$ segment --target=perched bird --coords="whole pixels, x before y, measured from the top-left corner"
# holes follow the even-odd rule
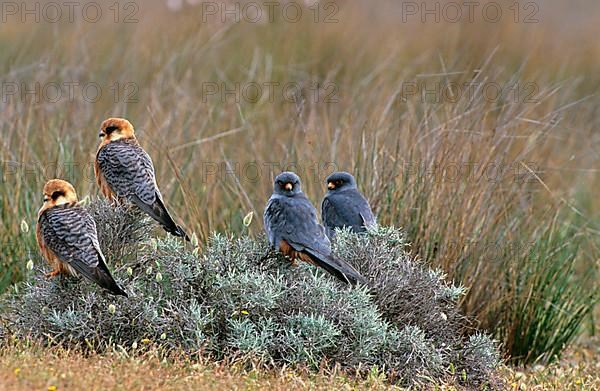
[[[322,267],[331,274],[345,282],[353,284],[360,282],[364,283],[365,279],[350,265],[332,254],[330,241],[325,234],[324,229],[318,222],[315,208],[301,190],[300,178],[294,172],[283,172],[276,177],[274,183],[274,191],[267,204],[264,214],[264,227],[271,245],[293,261],[299,260]]]
[[[128,296],[117,284],[111,275],[106,265],[105,259],[99,245],[95,222],[88,212],[77,204],[77,195],[73,186],[66,181],[55,179],[47,182],[43,188],[44,202],[38,213],[38,220],[36,228],[36,236],[39,247],[43,256],[53,268],[52,272],[48,273],[46,277],[55,277],[60,274],[67,275],[82,275],[115,295]]]
[[[352,232],[359,233],[365,232],[367,227],[375,226],[376,221],[368,202],[364,196],[358,191],[355,179],[352,175],[346,172],[335,172],[329,176],[326,180],[328,190],[322,202],[321,209],[322,222],[326,229],[327,236],[331,239],[335,236],[335,229],[340,228],[349,227]]]
[[[128,120],[120,118],[109,118],[101,124],[99,136],[101,140],[96,156],[94,169],[97,182],[103,195],[109,199],[119,202],[126,200],[134,204],[160,224],[165,230],[175,236],[190,240],[183,229],[175,223],[166,208],[161,194],[156,183],[154,167],[150,157],[139,144],[135,136],[134,128]]]

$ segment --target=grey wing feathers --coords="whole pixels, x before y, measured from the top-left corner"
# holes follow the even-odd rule
[[[329,240],[325,234],[323,228],[318,222],[315,210],[310,201],[303,196],[289,197],[271,198],[265,211],[265,227],[271,244],[276,247],[281,239],[285,239],[296,251],[302,251],[308,248],[323,254],[328,255],[331,253]]]
[[[376,219],[366,198],[359,193],[361,200],[358,205],[359,213],[363,223],[363,227],[371,227],[376,225]]]
[[[97,237],[95,224],[93,220],[82,208],[74,207],[69,208],[63,207],[49,208],[43,215],[42,213],[41,229],[42,235],[47,246],[62,260],[70,264],[76,262],[91,268],[97,267],[99,262],[97,254]]]
[[[136,195],[132,196],[130,200],[143,211],[146,213],[156,221],[160,223],[163,228],[168,232],[176,236],[181,237],[188,241],[190,241],[189,237],[181,227],[177,225],[169,214],[164,205],[161,198],[158,193],[156,199],[152,204],[148,204],[139,199]]]
[[[370,208],[367,208],[367,209],[360,212],[360,215],[363,222],[363,226],[366,227],[372,227],[376,224],[376,220]]]
[[[189,238],[183,229],[175,223],[164,205],[161,194],[156,184],[154,168],[151,158],[139,145],[127,142],[112,142],[103,147],[99,152],[97,157],[100,168],[108,184],[118,197],[123,197],[133,203],[155,220],[168,232],[176,236],[182,237],[189,241]]]
[[[112,142],[103,147],[99,152],[97,157],[99,166],[107,182],[111,188],[118,196],[128,199],[135,195],[143,202],[147,204],[152,204],[155,200],[158,191],[155,180],[155,175],[152,161],[149,155],[138,145],[126,142]]]
[[[116,294],[126,295],[113,279],[105,263],[104,258],[99,246],[95,222],[89,213],[82,208],[75,206],[60,206],[46,210],[40,217],[41,234],[46,245],[62,261],[66,263],[83,276]]]
[[[272,197],[268,202],[263,215],[263,220],[264,226],[268,241],[271,246],[276,248],[280,240],[276,234],[277,230],[283,220],[281,218],[281,205],[275,200]]]
[[[331,238],[335,235],[335,227],[344,227],[344,222],[341,218],[336,209],[332,201],[327,197],[325,197],[322,202],[322,210],[321,212],[323,224],[326,230],[327,236]]]
[[[309,255],[313,262],[341,280],[350,283],[365,282],[364,278],[351,266],[332,254],[329,240],[325,234],[324,228],[318,223],[315,210],[310,201],[302,195],[291,198],[285,197],[272,197],[267,204],[264,215],[264,225],[270,243],[273,247],[278,248],[280,241],[284,240],[298,252],[303,252]]]
[[[337,228],[349,227],[352,231],[358,233],[366,231],[366,228],[375,224],[375,219],[367,200],[361,194],[356,191],[349,191],[338,194],[329,195],[324,198],[322,204],[322,216],[323,222],[327,229],[328,234],[330,237],[334,235],[334,229]]]

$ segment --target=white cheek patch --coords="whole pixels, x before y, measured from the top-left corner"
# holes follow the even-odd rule
[[[62,196],[58,197],[55,201],[55,205],[61,205],[66,203],[66,200],[64,196]]]
[[[61,205],[71,203],[65,196],[59,196],[55,201],[55,205]]]
[[[111,141],[115,141],[120,139],[124,137],[119,133],[118,132],[114,132],[109,135],[109,140]]]

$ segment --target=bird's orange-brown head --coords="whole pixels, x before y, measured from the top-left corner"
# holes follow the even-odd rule
[[[46,183],[43,189],[43,204],[40,210],[40,215],[45,210],[52,207],[65,204],[77,202],[78,201],[77,194],[73,186],[69,182],[58,179],[52,179]]]
[[[133,125],[126,119],[122,118],[108,118],[102,122],[100,129],[99,135],[102,144],[106,144],[110,142],[119,140],[124,139],[135,139],[135,133]]]

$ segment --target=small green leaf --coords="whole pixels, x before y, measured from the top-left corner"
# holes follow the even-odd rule
[[[25,219],[24,218],[21,222],[20,226],[21,232],[26,233],[30,232],[29,231],[29,226]]]
[[[243,218],[243,222],[244,226],[248,227],[251,225],[253,217],[254,212],[252,211],[251,211]]]

